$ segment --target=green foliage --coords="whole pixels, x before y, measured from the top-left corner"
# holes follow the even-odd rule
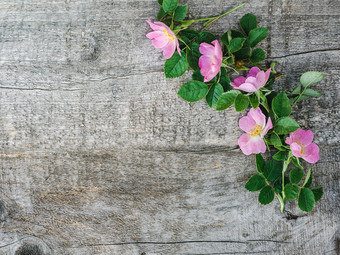
[[[212,34],[208,32],[203,31],[202,33],[201,31],[197,37],[197,43],[202,44],[200,43],[207,42],[205,43],[210,43],[215,40],[216,40],[216,37]]]
[[[250,191],[257,191],[263,188],[266,184],[266,182],[264,176],[261,174],[255,174],[249,179],[245,186],[246,189]]]
[[[256,109],[259,105],[260,103],[258,98],[257,95],[253,94],[248,97],[251,105],[252,107],[252,108]]]
[[[321,92],[320,94],[319,92],[312,89],[307,88],[302,94],[302,95],[310,97],[310,96],[319,97],[321,96]]]
[[[235,99],[240,92],[236,90],[232,90],[230,91],[225,93],[221,95],[221,96],[217,102],[216,105],[216,109],[217,111],[221,111],[226,109],[233,105],[235,101]]]
[[[230,79],[227,75],[225,68],[222,68],[221,71],[220,83],[222,86],[224,90],[224,92],[230,91],[232,88],[230,84]]]
[[[188,68],[188,63],[186,58],[186,54],[183,52],[181,52],[181,56],[182,55],[181,57],[177,51],[176,51],[173,56],[165,61],[164,70],[164,71],[166,78],[174,78],[182,76]]]
[[[241,93],[238,95],[237,96],[235,100],[235,110],[238,112],[240,112],[248,108],[249,104],[248,98]]]
[[[168,14],[172,14],[175,10],[178,4],[178,0],[163,0],[162,7],[166,13],[167,12]]]
[[[263,173],[267,180],[270,181],[274,181],[281,175],[282,169],[282,163],[279,161],[277,161],[273,159],[267,162],[264,168],[264,169]]]
[[[300,127],[295,120],[289,117],[282,117],[277,120],[275,128],[275,132],[278,134],[288,134],[295,131]]]
[[[208,91],[208,87],[205,83],[197,81],[190,81],[184,84],[183,84],[178,93],[179,96],[185,100],[189,102],[193,102],[198,101],[205,97],[207,95]]]
[[[282,146],[282,143],[280,138],[276,133],[272,133],[270,137],[270,140],[273,145],[278,147]]]
[[[212,85],[206,97],[206,101],[210,107],[214,107],[216,104],[218,100],[222,94],[224,90],[223,89],[222,85],[218,83],[217,83],[213,85]]]
[[[261,154],[256,154],[256,166],[259,173],[262,173],[264,169],[265,165],[265,162]]]
[[[284,192],[287,199],[288,200],[292,200],[296,198],[298,194],[299,190],[299,187],[297,185],[293,184],[286,184],[284,188]]]
[[[246,39],[244,38],[236,38],[231,40],[229,46],[228,45],[228,50],[233,53],[240,50],[243,46],[244,43]]]
[[[304,182],[303,187],[308,188],[311,186],[312,180],[312,173],[311,168],[309,169]]]
[[[281,151],[277,152],[274,156],[273,154],[273,159],[277,160],[278,161],[282,161],[286,159],[286,155],[285,152]]]
[[[255,15],[248,13],[242,17],[240,21],[240,25],[244,33],[248,35],[250,31],[256,28],[257,26],[257,19]]]
[[[289,98],[287,96],[285,92],[282,92],[279,94],[273,99],[272,104],[272,108],[275,113],[279,118],[282,117],[289,116],[291,113],[292,109],[289,102]]]
[[[192,43],[190,49],[188,47],[186,52],[187,54],[187,61],[191,69],[192,69],[195,71],[199,70],[199,64],[198,66],[199,58],[201,55],[200,51],[199,50],[200,45],[196,43]]]
[[[300,78],[300,80],[301,84],[305,87],[309,87],[308,86],[316,83],[320,81],[324,78],[324,74],[320,72],[310,71],[309,72],[305,72]]]
[[[304,174],[303,170],[299,169],[292,169],[290,172],[290,182],[294,184],[298,184],[302,179],[304,175]]]
[[[198,71],[193,72],[192,77],[192,79],[196,81],[200,81],[202,82],[204,81],[204,77],[201,75],[200,70],[196,70]]]
[[[315,202],[319,201],[323,195],[323,190],[322,186],[318,185],[320,186],[315,187],[317,188],[312,189],[313,194],[315,199]]]
[[[254,49],[251,55],[250,60],[253,64],[256,64],[261,62],[265,60],[266,56],[266,54],[263,49],[259,48],[255,49]]]
[[[166,16],[167,14],[162,7],[161,7],[157,15],[157,19],[160,20]]]
[[[313,209],[315,201],[315,198],[313,193],[310,189],[306,188],[301,188],[298,199],[298,204],[299,208],[303,211],[309,212]]]
[[[264,205],[268,204],[272,202],[274,198],[274,192],[271,186],[266,186],[265,187],[261,189],[258,199],[259,202]]]
[[[256,28],[250,31],[249,34],[249,43],[251,47],[255,47],[256,45],[267,37],[268,33],[268,29],[263,27],[259,27],[261,28]]]
[[[186,17],[188,8],[186,7],[188,6],[183,5],[181,6],[177,6],[176,10],[175,8],[174,19],[176,21],[181,21]]]

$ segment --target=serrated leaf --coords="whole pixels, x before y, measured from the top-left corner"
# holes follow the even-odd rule
[[[251,55],[250,60],[253,64],[259,63],[265,60],[266,56],[266,54],[263,49],[259,48],[258,48],[254,50],[253,51]]]
[[[244,60],[248,59],[250,56],[250,49],[248,48],[243,48],[238,51],[234,53],[235,58],[237,61]]]
[[[178,0],[163,0],[162,6],[165,12],[169,13],[169,14],[173,13],[173,10],[174,12],[178,4]]]
[[[220,83],[222,86],[224,90],[224,92],[230,91],[232,89],[232,85],[231,87],[230,82],[231,82],[229,78],[225,73],[225,75],[221,74]]]
[[[161,7],[157,15],[157,20],[160,20],[167,15],[167,14],[162,7]]]
[[[257,26],[257,19],[255,15],[248,13],[242,17],[240,21],[240,25],[243,31],[248,35],[250,31],[256,28]]]
[[[208,32],[203,31],[205,32],[200,32],[198,36],[197,37],[197,42],[200,44],[204,42],[209,43],[210,43],[215,40],[216,40],[216,37],[212,34]]]
[[[320,81],[324,78],[324,74],[320,72],[310,71],[309,72],[305,72],[300,78],[300,80],[301,84],[305,87],[307,87],[312,84],[314,84]]]
[[[193,72],[192,77],[192,79],[196,81],[200,81],[202,82],[204,81],[204,77],[201,75],[200,70],[196,70],[198,71]]]
[[[182,30],[179,32],[180,36],[184,36],[188,38],[189,40],[193,40],[194,38],[198,36],[199,33],[197,31],[190,29],[184,29],[186,30]]]
[[[314,195],[312,191],[310,189],[306,188],[301,188],[298,199],[298,204],[299,208],[303,211],[309,212],[313,209],[315,201]]]
[[[244,43],[246,39],[244,38],[234,38],[236,39],[232,39],[228,47],[228,50],[232,53],[233,53],[240,50],[243,46]]]
[[[256,46],[256,45],[267,37],[268,33],[268,29],[263,27],[259,27],[261,28],[256,28],[250,31],[249,34],[248,38],[250,45],[252,48]]]
[[[282,143],[280,138],[276,133],[272,133],[270,137],[270,139],[271,143],[275,146],[282,146]]]
[[[199,70],[199,64],[198,66],[199,59],[201,55],[200,51],[199,50],[200,45],[196,43],[192,43],[192,44],[190,48],[191,49],[187,48],[186,54],[187,52],[187,61],[191,69],[192,69],[195,71]]]
[[[292,163],[297,167],[303,168],[301,167],[303,166],[301,166],[299,158],[296,158],[295,156],[293,157],[292,158]]]
[[[259,173],[262,173],[264,169],[265,163],[265,162],[261,154],[256,154],[256,166]]]
[[[255,174],[249,179],[245,186],[246,189],[250,191],[257,191],[263,188],[266,184],[266,182],[264,176],[261,174]]]
[[[231,90],[231,91],[225,93],[221,95],[221,96],[217,102],[216,105],[216,109],[217,111],[221,111],[226,109],[233,105],[235,101],[235,99],[240,92],[235,90]]]
[[[313,195],[314,193],[315,202],[319,201],[323,195],[323,190],[322,186],[318,185],[320,186],[315,187],[317,188],[312,189]]]
[[[286,155],[285,152],[281,151],[277,152],[274,156],[273,154],[273,159],[277,160],[278,161],[282,161],[286,159]]]
[[[288,200],[292,200],[296,198],[298,194],[299,190],[299,187],[297,185],[293,184],[286,184],[284,188],[284,192],[287,199]]]
[[[309,169],[304,182],[303,187],[307,188],[310,187],[310,186],[312,182],[312,171],[310,167]]]
[[[258,107],[260,103],[257,96],[254,94],[253,94],[248,97],[251,105],[252,107],[252,108],[256,109]]]
[[[281,161],[277,161],[273,159],[272,159],[268,161],[265,166],[264,169],[263,173],[267,180],[270,181],[274,181],[280,176],[281,176],[282,169],[282,165]]]
[[[188,68],[188,63],[186,58],[186,54],[183,52],[181,52],[182,56],[181,57],[177,51],[176,51],[173,56],[169,59],[166,60],[164,66],[164,71],[166,78],[174,78],[182,76]]]
[[[184,84],[183,84],[178,93],[179,96],[185,100],[189,102],[195,102],[200,100],[206,96],[208,92],[208,87],[205,83],[197,81],[190,81]]]
[[[307,88],[303,93],[302,95],[306,96],[310,96],[319,97],[321,96],[321,92],[320,94],[319,92],[312,89]]]
[[[298,184],[302,179],[304,175],[304,174],[303,170],[299,169],[292,169],[290,172],[290,182],[294,184]]]
[[[223,92],[223,88],[221,84],[217,83],[213,85],[212,85],[206,97],[206,101],[209,106],[211,107],[215,106],[218,100],[222,94]]]
[[[272,104],[272,108],[275,113],[279,118],[283,117],[288,116],[291,114],[292,109],[288,98],[285,92],[282,92],[279,94],[273,99]]]
[[[164,0],[158,0],[158,4],[161,5],[162,5],[163,1]]]
[[[270,186],[265,186],[265,187],[261,189],[258,199],[259,202],[264,205],[268,204],[272,202],[274,198],[274,192]]]
[[[298,86],[298,87],[293,90],[292,94],[296,94],[296,95],[300,94],[301,90],[301,85]]]
[[[221,39],[225,46],[228,46],[232,38],[231,35],[231,30],[229,30],[221,36]]]
[[[238,95],[237,96],[235,100],[235,110],[238,112],[242,111],[248,108],[249,104],[249,102],[247,96],[244,96],[242,93]]]
[[[187,6],[183,5],[181,6],[177,6],[176,10],[175,8],[174,19],[176,21],[181,21],[186,17],[187,11],[188,10]]]
[[[282,193],[282,179],[281,177],[279,178],[275,181],[273,185],[274,191],[280,194]]]
[[[275,132],[280,135],[281,134],[288,134],[295,131],[300,127],[295,120],[289,117],[282,117],[277,120],[275,128]]]

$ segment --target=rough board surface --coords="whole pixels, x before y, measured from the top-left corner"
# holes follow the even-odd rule
[[[340,182],[339,159],[340,27],[340,2],[336,0],[249,0],[244,8],[216,22],[210,29],[220,35],[229,28],[237,26],[237,20],[246,13],[251,12],[259,16],[260,25],[270,27],[269,39],[262,45],[267,49],[268,57],[281,63],[278,69],[287,75],[276,84],[276,89],[289,89],[295,87],[299,76],[307,70],[322,70],[326,75],[325,80],[314,87],[323,93],[323,97],[303,102],[295,107],[295,115],[302,127],[315,130],[315,139],[321,149],[321,160],[313,166],[315,182],[324,185],[324,197],[310,214],[301,213],[295,202],[288,203],[287,209],[298,217],[294,220],[279,212],[279,202],[262,207],[257,201],[257,194],[244,190],[245,181],[254,173],[254,158],[244,156],[237,147],[237,139],[241,133],[236,123],[243,113],[237,113],[232,109],[222,112],[214,112],[203,102],[188,104],[176,95],[181,83],[189,79],[189,75],[179,79],[165,79],[162,71],[164,60],[144,36],[150,30],[145,20],[157,16],[157,0],[0,0],[0,8],[0,251],[0,255],[105,254],[139,255],[178,254],[286,254],[337,255],[340,251]],[[236,6],[241,1],[201,0],[188,0],[190,17],[211,16]]]

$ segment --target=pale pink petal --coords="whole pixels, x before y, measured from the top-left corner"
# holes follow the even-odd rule
[[[269,117],[266,124],[265,128],[262,130],[261,135],[262,138],[266,135],[269,130],[273,128],[272,122],[270,117]]]
[[[255,77],[248,77],[245,82],[246,83],[250,83],[254,85],[254,87],[256,87],[257,81]]]
[[[147,22],[153,30],[158,31],[164,30],[163,29],[163,27],[158,25],[153,24],[149,18],[147,21]],[[162,23],[164,26],[165,24]],[[158,22],[160,23],[162,22]]]
[[[238,140],[238,145],[239,143],[240,148],[245,155],[256,154],[260,153],[264,153],[266,151],[266,147],[265,143],[261,137],[259,136],[255,136],[253,137],[245,133],[243,134],[242,134]]]
[[[164,59],[168,59],[171,58],[175,51],[176,47],[176,43],[173,41],[169,41],[169,43],[162,48],[164,57],[166,58]]]
[[[256,123],[257,124],[261,126],[263,130],[263,127],[264,129],[266,123],[266,119],[265,115],[264,115],[259,107],[256,109],[251,108],[249,112],[248,111],[248,116],[252,118]]]
[[[247,133],[253,129],[256,124],[256,122],[251,118],[247,116],[242,117],[239,121],[239,126],[243,131],[247,132]]]
[[[313,140],[313,132],[310,130],[304,130],[300,128],[299,129],[292,133],[291,136],[293,137],[294,141],[297,141],[302,144],[306,146],[307,145],[311,144]]]
[[[155,31],[148,33],[146,36],[147,38],[152,39],[160,37],[163,37],[164,35],[164,33],[160,31]]]
[[[290,136],[286,138],[285,143],[289,145],[291,145],[293,142],[293,138],[292,140],[291,136]]]
[[[208,82],[214,78],[217,74],[219,71],[218,69],[214,70],[216,69],[210,69],[210,71],[206,74],[204,78],[204,82]]]
[[[211,45],[207,43],[201,43],[199,49],[200,53],[204,55],[212,55],[214,54],[214,50],[215,50],[214,46]]]
[[[298,144],[294,142],[290,145],[290,148],[294,156],[299,157],[299,158],[303,156],[301,153],[302,147]]]
[[[216,40],[215,40],[211,43],[215,46],[214,50],[214,54],[218,61],[219,62],[223,61],[222,60],[223,55],[219,42]]]
[[[236,89],[241,90],[247,92],[255,92],[257,90],[253,84],[249,83],[245,83],[241,84],[241,85],[237,87],[233,87]]]
[[[266,84],[269,78],[271,70],[271,68],[269,68],[265,73],[265,80],[264,84]]]
[[[258,71],[256,78],[256,82],[257,86],[256,86],[258,89],[264,86],[265,84],[265,75],[264,71],[260,71],[259,73]]]
[[[169,41],[165,36],[163,37],[159,36],[161,37],[159,37],[152,39],[152,43],[155,48],[162,48],[166,46],[169,42]]]
[[[312,143],[305,147],[305,156],[303,156],[303,159],[310,163],[316,163],[319,159],[319,147],[314,143]]]
[[[211,63],[211,58],[208,56],[204,55],[199,58],[199,68],[200,66],[202,76],[203,76],[207,75],[210,71]]]
[[[241,76],[234,79],[234,83],[237,87],[238,86],[242,84],[245,83],[246,79],[246,78]]]
[[[179,43],[177,37],[175,37],[175,41],[177,48],[177,50],[180,56],[182,56],[181,53],[180,46],[179,48]]]
[[[257,73],[261,71],[258,67],[252,67],[249,72],[247,76],[247,78],[250,77],[256,77]]]

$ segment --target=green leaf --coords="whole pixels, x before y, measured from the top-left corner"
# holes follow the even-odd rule
[[[290,178],[289,176],[291,183],[296,184],[298,184],[302,179],[304,175],[304,174],[303,170],[299,169],[292,169],[290,172]]]
[[[206,96],[208,92],[208,87],[205,83],[197,81],[190,81],[184,84],[183,84],[178,93],[179,96],[185,100],[189,102],[195,102],[200,100]]]
[[[175,11],[174,18],[175,21],[179,21],[183,20],[186,16],[188,8],[186,7],[188,6],[182,5],[180,6],[178,6]]]
[[[272,133],[270,137],[270,139],[271,143],[275,146],[282,146],[282,143],[280,138],[276,133]]]
[[[276,192],[280,194],[282,193],[282,179],[281,177],[279,178],[274,182],[273,187],[275,191]]]
[[[241,93],[238,95],[237,96],[235,100],[235,110],[238,112],[240,112],[248,108],[249,104],[249,102],[247,96],[245,96]]]
[[[157,15],[157,19],[160,20],[167,15],[167,14],[162,7],[161,7]]]
[[[270,186],[265,186],[265,187],[261,189],[258,199],[259,202],[264,205],[268,204],[272,202],[274,198],[274,192]]]
[[[282,117],[289,116],[291,113],[292,109],[289,102],[289,98],[287,96],[285,92],[282,92],[279,94],[273,99],[272,104],[272,108],[273,110],[279,118]]]
[[[282,167],[282,163],[273,159],[272,159],[268,161],[265,166],[264,169],[263,173],[265,177],[266,177],[268,181],[274,181],[281,175]]]
[[[179,32],[180,36],[184,36],[188,38],[189,40],[193,40],[196,36],[197,37],[199,33],[197,31],[190,29],[184,29],[186,30],[182,30]]]
[[[300,94],[301,90],[301,85],[298,86],[298,87],[293,90],[292,94],[298,94],[296,95]]]
[[[191,68],[195,71],[199,70],[199,64],[198,66],[199,58],[201,55],[200,51],[199,50],[200,45],[196,43],[192,43],[192,44],[190,48],[191,49],[187,48],[187,61],[190,67]]]
[[[211,107],[215,106],[218,100],[222,94],[223,92],[223,88],[221,84],[217,83],[213,85],[212,85],[206,97],[206,101],[209,106]]]
[[[265,165],[265,162],[261,154],[256,154],[256,166],[259,173],[262,173],[264,169]]]
[[[250,31],[249,34],[249,41],[250,45],[252,48],[256,46],[256,45],[267,37],[268,33],[268,29],[263,27],[259,27],[261,28],[256,28]]]
[[[158,0],[158,4],[161,5],[163,4],[163,0]]]
[[[310,186],[312,182],[312,174],[311,167],[308,171],[307,175],[304,182],[303,187],[307,188],[310,187]]]
[[[178,0],[163,0],[162,6],[165,12],[169,13],[169,14],[173,13],[173,10],[174,12],[178,4]]]
[[[286,184],[284,188],[284,192],[287,199],[288,200],[292,200],[296,198],[298,194],[299,190],[299,187],[297,185],[293,184]]]
[[[217,111],[221,111],[226,109],[233,105],[236,97],[240,92],[235,90],[231,90],[231,91],[225,93],[221,95],[221,96],[217,102],[216,105],[216,109]]]
[[[251,105],[252,107],[252,108],[256,109],[259,105],[260,101],[259,103],[258,97],[254,94],[253,94],[248,97]]]
[[[319,92],[312,89],[307,88],[303,93],[302,95],[306,96],[310,96],[319,97],[321,96],[321,92],[320,94]]]
[[[249,179],[245,186],[246,189],[250,191],[257,191],[263,188],[266,184],[266,182],[264,176],[261,174],[255,174]]]
[[[165,61],[164,70],[164,71],[166,78],[174,78],[182,76],[188,68],[188,63],[186,58],[186,54],[183,52],[181,52],[182,56],[181,57],[177,51],[176,51],[173,56]]]
[[[324,78],[324,74],[320,72],[310,71],[309,72],[305,72],[300,78],[300,80],[301,84],[305,87],[307,87],[312,84],[314,84],[320,81]]]
[[[226,73],[225,69],[224,68],[220,69],[222,70],[221,74],[220,83],[222,86],[224,90],[224,92],[230,91],[232,88],[230,84],[231,81],[230,80]]]
[[[224,44],[224,45],[228,46],[232,38],[231,35],[231,30],[228,30],[227,32],[222,35],[221,39]]]
[[[231,37],[234,38],[240,37],[245,38],[246,38],[245,34],[242,33],[242,32],[235,30],[230,30],[231,32]]]
[[[322,186],[318,185],[320,186],[315,187],[317,188],[312,189],[313,195],[314,193],[315,202],[319,201],[323,195],[323,190]]]
[[[234,38],[236,39],[232,39],[228,47],[228,50],[233,53],[240,50],[243,46],[244,43],[246,39],[244,38]]]
[[[243,16],[240,21],[240,25],[243,31],[248,35],[250,31],[256,28],[257,26],[257,17],[250,13]]]
[[[209,43],[210,43],[215,40],[216,40],[216,37],[212,34],[208,32],[200,32],[197,38],[197,42],[200,44],[204,42]]]
[[[309,212],[313,209],[315,201],[314,195],[312,191],[310,189],[306,188],[301,188],[298,199],[298,204],[299,208],[303,211]]]
[[[248,48],[242,48],[242,49],[234,53],[235,59],[239,61],[240,60],[244,60],[249,58],[250,56],[250,49]]]
[[[289,117],[281,117],[283,118],[279,118],[276,123],[275,130],[277,134],[288,134],[295,131],[300,127],[295,120]]]
[[[285,152],[281,151],[277,152],[274,156],[273,154],[273,159],[277,160],[278,161],[282,161],[286,159],[286,155]]]
[[[252,54],[250,58],[250,61],[254,64],[261,62],[266,59],[266,54],[263,49],[259,48],[258,48],[254,50],[253,50]]]
[[[196,70],[198,71],[193,72],[192,77],[192,79],[196,81],[200,81],[202,82],[204,81],[204,77],[201,75],[200,70]]]
[[[299,158],[298,158],[294,156],[293,158],[292,156],[292,163],[297,167],[303,168],[301,167],[303,166],[301,166]]]

